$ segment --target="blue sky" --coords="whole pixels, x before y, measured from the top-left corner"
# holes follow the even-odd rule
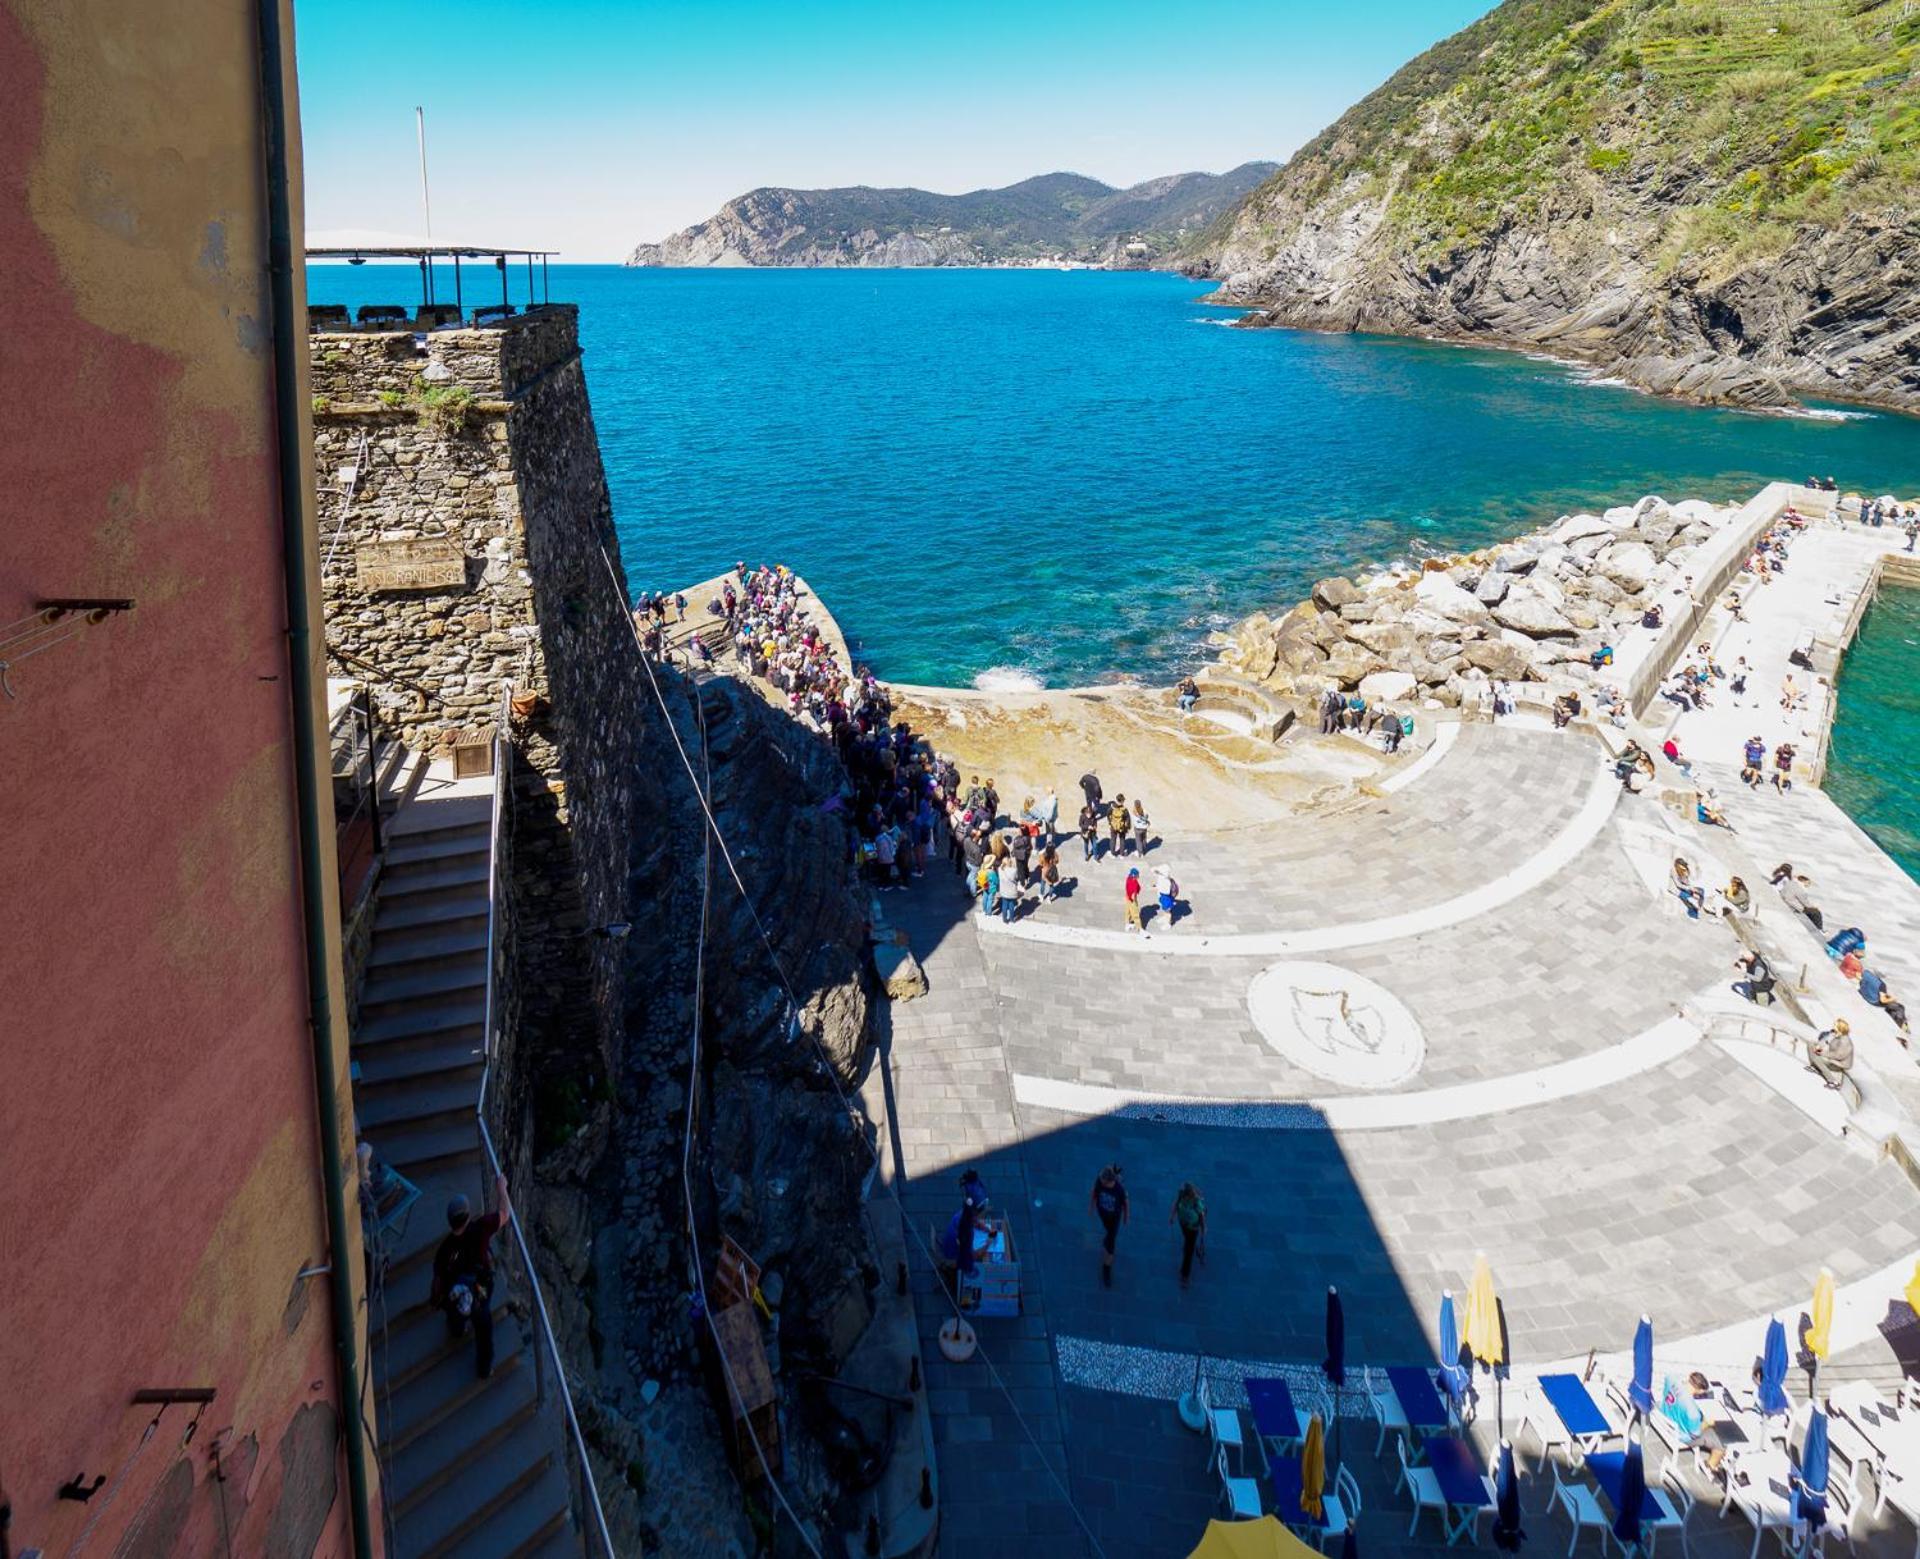
[[[616,3],[612,0],[297,0],[308,229],[421,232],[413,106],[426,107],[436,239],[558,247],[568,260],[605,261],[709,215],[729,197],[757,186],[913,185],[952,193],[1066,169],[1118,184],[1194,168],[1218,171],[1256,157],[1280,160],[1413,55],[1490,8],[1491,0],[1231,0],[1208,6],[1124,0],[954,4],[805,0]]]

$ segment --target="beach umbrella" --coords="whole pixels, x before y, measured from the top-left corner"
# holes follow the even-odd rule
[[[1453,1294],[1450,1289],[1442,1291],[1438,1328],[1440,1364],[1444,1380],[1450,1395],[1457,1401],[1464,1395],[1466,1384],[1466,1373],[1459,1363],[1461,1347]]]
[[[1345,1334],[1343,1309],[1337,1288],[1330,1285],[1327,1292],[1325,1326],[1326,1356],[1323,1362],[1323,1371],[1330,1384],[1337,1388],[1343,1387],[1345,1375]]]
[[[1612,1530],[1624,1548],[1636,1545],[1640,1539],[1642,1515],[1646,1499],[1646,1487],[1643,1449],[1638,1439],[1631,1436],[1627,1439],[1616,1518]]]
[[[1201,1540],[1187,1559],[1318,1559],[1315,1551],[1289,1530],[1273,1514],[1269,1513],[1255,1521],[1210,1520]]]
[[[1911,1308],[1920,1314],[1920,1259],[1916,1259],[1914,1271],[1904,1291],[1905,1296]]]
[[[1825,1523],[1830,1460],[1828,1420],[1825,1412],[1817,1408],[1810,1415],[1803,1447],[1796,1499],[1797,1515],[1806,1522],[1810,1532],[1819,1531]]]
[[[1810,1307],[1811,1325],[1806,1335],[1806,1347],[1816,1361],[1824,1361],[1829,1355],[1835,1300],[1835,1280],[1831,1269],[1823,1267],[1816,1281]]]
[[[1484,1254],[1477,1254],[1466,1301],[1465,1328],[1467,1345],[1476,1361],[1489,1368],[1505,1362],[1497,1297],[1490,1267]]]
[[[1526,1535],[1520,1526],[1520,1500],[1512,1444],[1504,1438],[1500,1444],[1496,1483],[1496,1516],[1493,1535],[1496,1547],[1509,1554],[1518,1551]]]
[[[1784,1385],[1788,1368],[1788,1356],[1784,1325],[1776,1316],[1769,1322],[1762,1355],[1762,1372],[1756,1395],[1758,1408],[1763,1416],[1789,1412],[1791,1406]]]
[[[1632,1354],[1633,1362],[1632,1377],[1629,1389],[1629,1401],[1640,1414],[1650,1413],[1653,1407],[1652,1388],[1653,1338],[1652,1324],[1649,1315],[1642,1314],[1634,1336]]]
[[[1302,1451],[1300,1505],[1302,1510],[1317,1521],[1323,1518],[1325,1477],[1324,1431],[1320,1416],[1316,1413],[1309,1420]]]

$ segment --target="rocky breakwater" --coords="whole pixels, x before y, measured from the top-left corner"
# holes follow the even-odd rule
[[[1601,645],[1616,644],[1638,626],[1647,610],[1688,587],[1690,560],[1737,511],[1695,499],[1674,504],[1651,495],[1632,506],[1560,517],[1553,525],[1490,548],[1381,572],[1361,581],[1336,576],[1316,583],[1309,599],[1277,619],[1259,614],[1242,624],[1220,657],[1225,673],[1308,705],[1331,685],[1360,692],[1371,701],[1427,703],[1451,708],[1485,703],[1493,680],[1549,685],[1551,691],[1607,682],[1607,670],[1594,671],[1590,658]]]

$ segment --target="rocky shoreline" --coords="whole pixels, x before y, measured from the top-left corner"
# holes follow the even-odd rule
[[[1553,691],[1605,684],[1609,673],[1592,665],[1594,654],[1638,626],[1648,609],[1688,590],[1690,561],[1739,511],[1695,499],[1674,503],[1649,495],[1633,505],[1560,517],[1553,524],[1492,547],[1385,571],[1360,580],[1337,576],[1318,581],[1308,599],[1277,619],[1260,613],[1241,624],[1224,645],[1219,665],[1226,675],[1290,699],[1314,700],[1331,684],[1380,701],[1458,707],[1485,702],[1493,681],[1550,685]]]

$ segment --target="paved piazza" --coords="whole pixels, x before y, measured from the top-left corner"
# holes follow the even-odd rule
[[[1224,1402],[1250,1363],[1311,1372],[1321,1358],[1325,1288],[1342,1290],[1350,1360],[1374,1366],[1431,1360],[1440,1291],[1464,1292],[1476,1251],[1490,1258],[1511,1334],[1510,1427],[1531,1375],[1558,1361],[1620,1363],[1642,1311],[1654,1317],[1660,1374],[1701,1364],[1743,1381],[1772,1313],[1794,1333],[1820,1266],[1832,1267],[1843,1295],[1827,1377],[1891,1382],[1920,1350],[1920,1329],[1900,1296],[1920,1246],[1920,1192],[1872,1142],[1836,1131],[1843,1107],[1783,1052],[1711,1015],[1742,1006],[1729,990],[1738,943],[1718,919],[1689,920],[1663,883],[1675,851],[1755,875],[1744,841],[1702,835],[1669,774],[1645,795],[1623,795],[1594,732],[1462,724],[1392,781],[1300,817],[1189,835],[1155,830],[1146,865],[1164,859],[1181,885],[1182,914],[1140,938],[1125,930],[1120,891],[1127,863],[1062,849],[1071,891],[1007,927],[984,920],[945,864],[879,903],[924,965],[929,994],[892,1005],[889,1051],[866,1092],[891,1141],[902,1203],[922,1239],[947,1221],[961,1168],[979,1166],[996,1207],[1010,1215],[1022,1263],[1024,1313],[977,1322],[981,1356],[951,1365],[931,1345],[948,1305],[922,1260],[914,1270],[937,1424],[945,1554],[1183,1556],[1218,1501],[1203,1441],[1180,1426],[1173,1404],[1200,1359]],[[1720,793],[1761,854],[1854,854],[1830,894],[1844,916],[1920,954],[1920,894],[1815,792],[1752,797],[1735,782]],[[1373,1456],[1374,1424],[1347,1418],[1341,1455],[1361,1477],[1363,1553],[1439,1547],[1431,1518],[1408,1540],[1409,1503]],[[1101,1165],[1121,1163],[1132,1202],[1111,1289],[1103,1287],[1089,1187]],[[1207,1199],[1207,1260],[1183,1290],[1169,1205],[1189,1178]],[[1746,1553],[1752,1531],[1713,1504],[1695,1510],[1687,1534],[1695,1553]],[[1526,1490],[1531,1549],[1559,1552],[1570,1534],[1537,1473]],[[1879,1039],[1869,1053],[1898,1112],[1911,1093],[1912,1061]],[[1819,962],[1816,945],[1778,903],[1762,903],[1760,921]],[[1914,1536],[1890,1514],[1863,1528],[1870,1549],[1910,1552]],[[1496,1410],[1490,1383],[1478,1432],[1489,1447]]]

